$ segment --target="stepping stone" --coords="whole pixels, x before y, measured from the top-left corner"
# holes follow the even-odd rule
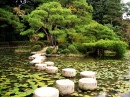
[[[92,78],[96,79],[96,73],[92,71],[84,71],[80,73],[80,76],[83,78]]]
[[[47,56],[37,56],[35,59],[37,58],[43,60],[41,61],[45,61],[46,57]]]
[[[43,63],[47,64],[47,66],[54,66],[54,62],[48,61]]]
[[[37,54],[37,52],[31,52],[31,55]]]
[[[72,68],[64,68],[66,69],[62,69],[62,76],[67,77],[75,77],[76,75],[76,70]]]
[[[29,59],[34,59],[39,56],[41,56],[41,54],[35,54],[30,56],[29,55]]]
[[[60,79],[62,80],[57,80],[56,82],[56,86],[57,88],[63,95],[70,94],[74,92],[74,86],[75,88],[74,82],[68,79]]]
[[[59,90],[55,88],[51,87],[40,87],[42,88],[38,88],[34,90],[34,97],[59,97]]]
[[[81,78],[78,83],[80,89],[85,90],[93,90],[97,88],[97,80],[92,78]]]
[[[37,58],[33,59],[30,63],[31,64],[40,64],[44,61],[43,60],[39,58]]]
[[[35,64],[35,68],[39,70],[45,70],[47,66],[47,64]]]
[[[55,74],[58,70],[58,68],[53,66],[47,66],[46,69],[47,74],[48,73]]]

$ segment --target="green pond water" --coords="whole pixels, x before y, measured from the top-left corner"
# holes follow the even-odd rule
[[[130,76],[129,63],[130,65],[129,59],[129,55],[127,55],[127,58],[124,58],[120,60],[116,60],[108,59],[102,60],[90,58],[79,58],[61,57],[63,58],[55,57],[47,57],[46,61],[53,61],[58,68],[58,72],[54,75],[51,75],[43,71],[36,70],[34,65],[29,64],[30,60],[29,59],[30,54],[28,53],[14,53],[14,49],[1,49],[0,52],[0,97],[33,97],[33,93],[36,88],[49,86],[51,87],[55,87],[55,81],[59,79],[67,79],[61,75],[61,70],[64,68],[73,68],[77,70],[77,74],[75,78],[67,78],[75,82],[75,92],[69,95],[64,95],[60,94],[60,97],[106,97],[104,96],[106,93],[107,97],[130,97],[130,96],[121,96],[130,92]],[[80,75],[79,77],[80,72],[84,71],[87,70],[96,72],[96,77],[98,84],[98,86],[96,90],[88,90],[84,91],[79,89],[78,86],[78,82],[80,78]]]

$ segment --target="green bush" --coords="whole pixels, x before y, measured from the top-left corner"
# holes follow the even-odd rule
[[[61,52],[64,54],[70,54],[70,50],[69,49],[65,49]]]
[[[115,56],[119,58],[122,58],[126,51],[128,46],[127,43],[126,43],[122,41],[121,41],[117,40],[119,41],[111,40],[99,40],[99,41],[92,43],[84,43],[83,45],[85,49],[86,47],[87,52],[90,51],[94,51],[91,53],[96,54],[95,51],[96,51],[98,56],[103,55],[104,55],[104,50],[108,50],[116,52],[116,55]],[[100,51],[99,53],[97,52]]]
[[[114,44],[113,40],[100,40],[94,44],[97,44],[95,46],[98,48],[107,49],[108,50],[112,50],[113,48],[113,42]]]
[[[60,54],[62,53],[63,49],[59,48],[58,47],[57,53]]]
[[[116,51],[116,57],[120,58],[123,57],[124,53],[125,55],[126,49],[128,46],[125,42],[119,41],[115,41],[113,44],[113,50]]]
[[[41,46],[42,45],[34,45],[31,49],[31,51],[38,51],[42,49]]]
[[[47,48],[46,53],[47,54],[52,54],[53,48]]]
[[[83,43],[82,46],[83,44],[83,49],[87,52],[85,53],[90,52],[94,52],[94,48],[97,48],[95,47],[96,43]],[[86,49],[85,50],[85,48],[86,48]]]
[[[96,44],[97,49],[98,48],[101,48],[105,50],[111,50],[116,52],[116,57],[120,57],[119,58],[123,57],[123,55],[124,55],[126,51],[128,46],[127,43],[126,43],[122,41],[106,40],[99,40]]]
[[[87,52],[87,48],[82,44],[80,45],[78,45],[77,49],[79,49],[77,50],[83,54],[85,54]]]
[[[75,46],[73,45],[69,45],[68,48],[70,51],[70,53],[77,54],[78,52]]]
[[[68,47],[69,43],[62,43],[58,45],[60,47],[58,48],[65,49]]]
[[[40,41],[38,41],[34,44],[37,45],[41,45],[41,49],[42,48],[45,46],[44,42]]]

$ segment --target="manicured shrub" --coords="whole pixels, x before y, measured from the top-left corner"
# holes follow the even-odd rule
[[[62,53],[63,49],[59,48],[58,47],[57,53],[60,54]]]
[[[58,45],[60,47],[58,48],[65,49],[68,47],[69,43],[62,43]]]
[[[115,41],[113,44],[113,50],[116,51],[116,57],[121,58],[123,57],[126,51],[126,49],[128,46],[125,42],[119,41]]]
[[[104,56],[104,50],[108,50],[116,52],[116,53],[115,57],[122,58],[126,51],[128,46],[126,42],[121,41],[117,40],[119,41],[111,40],[100,40],[94,43],[85,43],[83,44],[84,46],[87,50],[87,52],[90,51],[94,54],[98,55],[99,57],[100,55]]]
[[[128,46],[126,42],[121,41],[107,40],[101,40],[96,43],[96,47],[101,49],[101,48],[105,50],[111,50],[116,52],[116,57],[120,58],[124,56],[122,55],[124,55],[126,51]]]
[[[46,53],[47,54],[52,54],[53,48],[47,48]]]
[[[57,49],[53,49],[52,52],[52,54],[56,54],[57,53]]]
[[[75,46],[73,45],[69,45],[68,48],[70,51],[70,53],[77,54],[78,52]]]
[[[70,54],[70,50],[69,49],[65,49],[61,52],[64,54]]]
[[[86,49],[91,51],[94,47],[95,47],[96,43],[83,43],[83,46],[87,48]]]
[[[86,47],[82,44],[80,45],[78,45],[77,49],[79,49],[77,50],[83,54],[85,54],[87,51]]]
[[[97,43],[83,43],[82,45],[84,46],[82,47],[84,51],[87,51],[84,53],[88,54],[92,54],[90,55],[94,54],[95,57],[95,47],[96,49],[95,44]]]
[[[41,46],[42,45],[34,45],[31,49],[31,51],[38,51],[42,49]]]

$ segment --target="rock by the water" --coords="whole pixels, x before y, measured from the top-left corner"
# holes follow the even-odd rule
[[[56,82],[56,86],[61,93],[65,95],[68,94],[70,94],[74,92],[74,86],[75,88],[74,82],[68,79],[60,79],[62,80],[57,80]]]
[[[75,77],[76,75],[76,70],[73,68],[66,68],[62,69],[62,76],[69,77]]]
[[[92,78],[81,78],[78,83],[80,89],[87,90],[93,90],[97,88],[97,80]]]
[[[40,87],[42,88],[37,88],[34,92],[34,97],[59,97],[59,90],[55,88],[51,87]]]

